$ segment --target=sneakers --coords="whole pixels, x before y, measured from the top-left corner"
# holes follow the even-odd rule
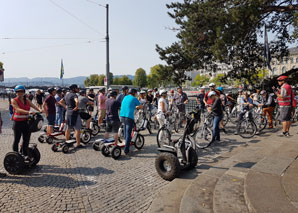
[[[80,145],[78,145],[74,148],[84,148],[84,145],[83,147],[80,143]]]
[[[292,136],[288,133],[290,132],[282,132],[278,134],[278,136],[282,137],[286,136],[284,137],[288,137]]]

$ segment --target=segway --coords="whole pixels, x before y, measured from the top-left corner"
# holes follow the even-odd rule
[[[75,139],[67,140],[62,139],[60,140],[56,140],[52,146],[52,148],[51,148],[53,152],[55,152],[59,151],[60,148],[64,154],[65,154],[69,153],[70,149],[74,148],[74,143],[75,145],[76,141]]]
[[[40,160],[41,155],[40,154],[39,150],[37,148],[37,144],[30,143],[28,149],[28,156],[31,156],[27,160],[23,154],[23,149],[21,148],[20,152],[11,152],[7,153],[4,159],[4,167],[9,174],[13,174],[14,175],[22,173],[25,170],[36,166]],[[31,115],[29,117],[28,122],[29,126],[29,130],[31,133],[34,132],[41,131],[43,119],[40,113],[35,113],[37,114]]]
[[[184,130],[183,136],[177,140],[171,141],[170,145],[163,145],[163,147],[157,149],[161,152],[159,153],[155,161],[155,167],[159,175],[165,180],[170,181],[174,179],[180,175],[180,170],[186,170],[195,168],[198,160],[198,156],[196,150],[196,144],[194,140],[191,136],[193,132],[195,124],[199,121],[200,117],[200,109],[196,109],[187,116],[187,124]]]
[[[111,140],[111,142],[100,143],[102,144],[98,147],[99,152],[100,150],[104,156],[107,157],[111,154],[112,158],[116,160],[117,159],[121,156],[121,148],[124,148],[126,144],[122,143],[120,135],[118,135],[119,141],[122,144],[117,144],[117,146],[114,142],[114,139]],[[140,130],[136,128],[136,125],[134,125],[134,128],[132,132],[132,137],[131,141],[130,146],[134,146],[136,149],[141,150],[144,145],[145,141],[144,136],[140,134]],[[121,125],[118,132],[121,133],[123,132],[123,125]]]

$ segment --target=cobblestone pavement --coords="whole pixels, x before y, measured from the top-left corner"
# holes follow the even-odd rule
[[[55,153],[51,151],[51,146],[47,144],[41,144],[37,142],[38,133],[34,133],[31,137],[31,142],[38,143],[38,148],[41,154],[41,160],[37,167],[21,175],[12,176],[12,174],[0,179],[0,212],[62,212],[66,211],[71,212],[145,212],[148,208],[157,192],[169,183],[159,177],[154,166],[154,161],[157,153],[156,134],[150,135],[146,131],[142,133],[145,137],[145,147],[141,150],[133,150],[133,154],[129,157],[123,156],[118,160],[114,160],[110,157],[105,157],[99,152],[93,150],[91,145],[68,154],[64,154],[60,152]],[[246,145],[246,141],[239,141],[239,137],[228,135],[223,135],[224,142],[205,151],[200,152],[199,162],[205,163],[215,161],[222,154],[230,151],[236,147]],[[5,122],[3,132],[0,138],[1,147],[0,152],[0,172],[5,172],[3,165],[3,159],[6,153],[11,151],[13,138],[11,127],[7,111],[3,111],[3,103],[0,102],[0,108],[4,122]],[[101,133],[98,137],[103,137]]]

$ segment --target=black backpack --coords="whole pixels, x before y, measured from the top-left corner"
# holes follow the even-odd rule
[[[43,120],[44,122],[43,116],[42,118],[41,114],[37,113],[33,115],[30,115],[28,121],[29,126],[29,130],[31,133],[34,132],[40,131],[43,125]]]

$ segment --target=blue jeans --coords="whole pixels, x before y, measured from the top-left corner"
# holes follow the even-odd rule
[[[131,136],[134,123],[134,120],[131,119],[126,117],[121,117],[121,122],[123,123],[124,129],[125,146],[124,151],[125,153],[129,153],[129,149],[131,141]]]
[[[64,121],[63,115],[63,113],[64,115],[63,110],[59,110],[61,111],[57,111],[56,114],[56,119],[55,124],[59,126],[60,126],[63,121]]]
[[[220,141],[220,121],[222,120],[223,116],[223,115],[219,116],[214,116],[213,123],[213,136],[212,141],[216,140]]]

